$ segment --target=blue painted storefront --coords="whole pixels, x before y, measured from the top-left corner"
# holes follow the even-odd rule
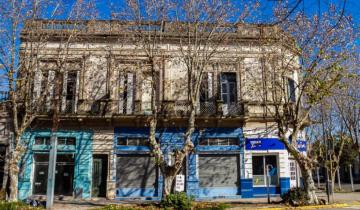
[[[244,139],[242,128],[206,128],[208,129],[196,130],[192,137],[195,147],[195,153],[189,155],[187,159],[186,189],[186,193],[193,196],[199,200],[219,197],[234,198],[248,198],[262,196],[266,193],[266,189],[259,187],[253,187],[253,182],[252,178],[245,178],[245,174],[244,163],[244,154],[245,150],[252,150],[250,141]],[[198,156],[207,154],[225,155],[228,154],[239,155],[239,164],[240,171],[239,184],[237,188],[231,187],[208,187],[204,188],[199,186],[198,167],[197,162]],[[149,148],[145,146],[123,146],[117,145],[117,141],[118,137],[123,138],[148,138],[149,129],[144,128],[115,128],[114,135],[114,150],[116,154],[150,154]],[[177,148],[182,148],[183,142],[184,129],[169,128],[159,129],[156,133],[156,138],[160,141],[162,149],[167,159],[167,153],[172,151]],[[157,183],[157,188],[146,189],[134,188],[116,188],[116,199],[127,199],[133,197],[146,197],[146,199],[160,199],[162,192],[163,178],[159,172]],[[207,146],[199,145],[199,138],[238,138],[239,145],[223,146]],[[261,147],[255,149],[262,150],[285,149],[283,144],[276,139],[255,139],[263,143]],[[271,187],[270,192],[275,195],[288,191],[290,187],[290,179],[287,177],[279,177],[279,187]],[[113,177],[114,181],[117,177]]]
[[[55,134],[59,137],[72,137],[76,139],[75,145],[58,145],[58,154],[74,154],[74,166],[73,189],[76,190],[82,191],[82,198],[90,198],[91,196],[92,163],[92,131],[82,131],[60,130]],[[50,137],[52,131],[48,130],[38,130],[34,131],[28,131],[24,133],[23,138],[24,143],[29,145],[29,147],[22,159],[23,169],[20,173],[19,180],[19,199],[25,199],[32,195],[33,176],[32,178],[34,167],[34,160],[33,155],[38,154],[44,154],[48,153],[50,149],[50,145],[35,145],[34,142],[35,137]]]
[[[246,138],[245,143],[246,147],[245,145],[247,151],[261,151],[282,150],[286,150],[285,145],[276,138]],[[270,187],[270,194],[274,195],[278,194],[282,194],[288,192],[290,189],[290,177],[279,177],[279,187]],[[253,195],[253,197],[263,197],[267,196],[267,189],[266,187],[251,187],[254,189],[250,189],[248,194],[247,197],[251,197],[251,192],[252,190]],[[298,140],[298,147],[300,151],[306,151],[306,141],[304,141]],[[251,179],[248,179],[248,189],[250,186],[250,181],[251,180],[251,184],[252,186],[252,179]]]
[[[195,131],[192,138],[196,147],[196,153],[188,155],[187,164],[186,189],[187,194],[195,196],[197,198],[206,198],[220,196],[224,195],[229,196],[235,196],[240,197],[240,189],[224,188],[203,188],[199,187],[199,180],[197,174],[197,156],[200,154],[227,154],[231,153],[241,155],[243,156],[243,145],[244,141],[241,128],[230,129],[226,128],[216,128],[212,129],[206,129],[199,131]],[[149,147],[143,146],[123,146],[117,145],[117,138],[148,138],[149,130],[145,128],[115,128],[114,137],[114,148],[116,154],[125,154],[150,153]],[[177,149],[181,149],[184,143],[183,138],[185,130],[176,128],[166,128],[160,129],[156,132],[156,138],[160,141],[162,150],[167,158],[167,154]],[[163,178],[159,173],[157,188],[147,189],[141,189],[137,188],[129,189],[116,189],[116,197],[119,199],[125,199],[131,197],[147,197],[147,199],[159,199],[162,194]],[[239,138],[240,145],[226,146],[202,146],[198,145],[199,138]]]
[[[266,187],[253,187],[253,178],[245,178],[244,157],[244,153],[253,150],[281,150],[285,149],[283,144],[275,138],[244,139],[242,128],[206,128],[208,129],[196,130],[193,135],[192,139],[195,145],[195,152],[191,154],[187,157],[186,173],[186,193],[193,196],[198,200],[224,197],[229,198],[246,198],[266,196]],[[56,132],[59,137],[76,137],[76,145],[58,145],[58,154],[73,154],[75,167],[74,170],[74,189],[82,189],[83,194],[83,198],[91,198],[92,160],[92,131],[80,131],[63,130]],[[198,162],[199,156],[206,155],[230,155],[238,156],[239,172],[239,181],[238,187],[201,187],[199,177],[199,167]],[[49,137],[51,133],[50,130],[38,130],[26,132],[23,137],[24,142],[30,145],[29,150],[24,154],[23,161],[24,166],[19,178],[19,198],[24,199],[32,195],[32,191],[34,163],[33,154],[49,153],[50,146],[46,145],[34,145],[34,141],[35,137]],[[146,146],[129,146],[117,145],[117,138],[147,138],[150,130],[146,128],[114,128],[114,153],[116,159],[116,155],[146,154],[150,154],[150,149]],[[162,195],[163,179],[159,171],[156,184],[153,188],[117,188],[115,194],[117,199],[142,198],[155,200],[160,199]],[[182,148],[185,129],[173,128],[163,128],[156,131],[156,137],[160,142],[166,159],[168,153],[178,148]],[[199,140],[203,138],[236,138],[239,140],[237,145],[225,146],[207,146],[199,145]],[[270,191],[274,196],[288,191],[290,187],[290,177],[279,177],[279,186],[275,187],[271,187]],[[116,182],[116,175],[112,177],[112,181]],[[115,165],[110,167],[118,167],[115,159]]]

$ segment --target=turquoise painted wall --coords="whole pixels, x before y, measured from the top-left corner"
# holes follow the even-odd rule
[[[74,184],[73,189],[82,189],[83,194],[83,198],[91,198],[92,163],[92,140],[93,132],[89,130],[82,131],[68,130],[59,130],[56,134],[60,137],[76,137],[76,146],[66,145],[58,145],[58,154],[73,154],[75,155],[74,159],[75,163],[74,168]],[[33,155],[39,153],[48,153],[51,146],[41,145],[34,145],[34,141],[35,137],[46,137],[51,135],[51,130],[35,130],[25,132],[23,136],[23,143],[29,145],[27,150],[22,159],[20,164],[23,166],[19,176],[19,199],[23,200],[32,195],[32,186],[33,182],[32,177],[34,166],[33,159]]]

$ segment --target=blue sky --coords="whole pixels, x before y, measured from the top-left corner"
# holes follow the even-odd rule
[[[96,5],[99,10],[101,19],[110,19],[110,8],[113,6],[121,7],[121,5],[124,5],[124,0],[97,0]],[[356,23],[360,23],[360,0],[346,0],[345,8],[346,14],[351,15]],[[308,14],[312,14],[318,11],[319,5],[319,0],[304,0],[299,4],[299,9],[303,9]],[[265,21],[269,16],[271,8],[277,0],[259,0],[260,4],[260,9],[262,14],[261,16]],[[331,3],[335,5],[342,6],[344,0],[320,0],[320,9],[326,7],[326,4]],[[244,0],[231,0],[236,5],[240,5],[241,2],[244,2]],[[291,0],[288,2],[296,2],[296,0]],[[68,0],[69,4],[72,0]],[[251,1],[253,0],[248,0]]]

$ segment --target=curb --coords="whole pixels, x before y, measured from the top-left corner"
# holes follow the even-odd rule
[[[314,205],[298,207],[281,207],[269,208],[263,207],[265,208],[256,208],[259,209],[276,210],[294,209],[315,209],[330,208],[343,207],[347,207],[351,205],[344,203],[339,203],[341,204],[337,204],[321,205]]]

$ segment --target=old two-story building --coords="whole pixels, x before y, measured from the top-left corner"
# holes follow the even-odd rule
[[[32,196],[46,194],[48,166],[54,97],[55,75],[61,75],[59,103],[59,127],[56,132],[58,139],[55,190],[55,195],[73,196],[83,198],[106,197],[112,199],[158,199],[162,196],[163,178],[147,145],[149,134],[148,120],[151,113],[151,80],[143,50],[137,44],[125,39],[135,33],[134,28],[123,22],[109,21],[81,22],[60,22],[38,20],[27,26],[22,33],[21,56],[27,56],[30,33],[46,34],[47,38],[36,55],[37,64],[31,75],[32,87],[22,91],[29,91],[35,101],[47,90],[43,108],[39,111],[35,120],[23,137],[29,147],[22,161],[23,166],[19,179],[19,198],[23,199]],[[279,62],[272,62],[278,53],[285,51],[286,45],[272,45],[268,41],[274,36],[280,36],[281,32],[272,26],[238,24],[228,32],[232,38],[221,53],[215,54],[204,73],[196,115],[196,130],[192,138],[195,145],[195,151],[188,155],[181,171],[185,178],[184,191],[198,199],[225,198],[249,198],[266,196],[268,184],[271,195],[278,195],[297,185],[298,177],[295,161],[291,159],[283,144],[278,140],[271,111],[264,104],[264,97],[270,98],[271,91],[265,91],[268,87],[265,81],[271,81],[267,73],[276,68]],[[156,91],[159,110],[156,136],[166,156],[184,144],[183,136],[187,126],[189,104],[187,71],[179,58],[177,36],[171,29],[171,23],[164,23],[162,39],[156,72],[158,78]],[[290,99],[295,97],[297,76],[296,67],[285,75],[284,86]],[[76,34],[70,44],[64,44],[68,35],[76,30]],[[267,166],[271,166],[271,178],[266,180]],[[299,149],[305,150],[307,145],[303,142]],[[62,63],[59,69],[59,57]],[[159,27],[154,23],[153,28]]]

